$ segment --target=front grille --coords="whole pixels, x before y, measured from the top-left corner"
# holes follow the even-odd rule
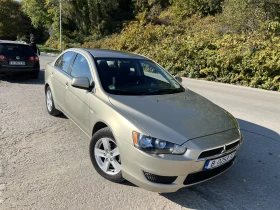
[[[147,171],[143,171],[146,178],[148,180],[155,183],[166,184],[170,184],[176,180],[177,178],[177,176],[161,176],[146,172]]]
[[[191,174],[189,174],[186,178],[184,182],[184,185],[188,185],[203,181],[204,180],[211,178],[223,172],[229,168],[233,165],[234,159],[232,159],[232,160],[225,164],[219,167],[212,169],[195,173]]]
[[[218,147],[220,148],[216,148],[211,150],[205,151],[201,153],[198,159],[200,159],[210,157],[217,155],[220,155],[223,150],[223,147]],[[231,150],[235,148],[239,145],[240,141],[237,141],[231,144],[227,145],[226,146],[226,151],[227,151]]]
[[[239,145],[240,141],[236,141],[238,142],[235,142],[229,145],[226,145],[226,149],[227,151],[237,147]]]
[[[220,154],[221,154],[221,153],[223,149],[223,147],[219,147],[221,148],[217,148],[212,150],[205,151],[200,154],[199,159],[201,158],[205,158],[213,156]]]

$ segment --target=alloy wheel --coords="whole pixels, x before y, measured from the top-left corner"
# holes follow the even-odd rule
[[[50,90],[49,91],[48,89],[46,98],[47,108],[50,113],[52,110],[53,105],[52,94]]]
[[[95,145],[94,152],[96,161],[98,165],[106,174],[110,175],[114,175],[118,174],[121,170],[121,163],[119,150],[117,145],[114,141],[109,138],[100,138]]]

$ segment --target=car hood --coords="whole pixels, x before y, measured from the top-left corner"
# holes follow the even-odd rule
[[[236,120],[229,113],[205,98],[187,89],[185,92],[173,94],[161,95],[132,96],[122,95],[110,95],[109,98],[110,102],[125,115],[142,127],[150,136],[178,144],[182,144],[188,140],[221,132],[232,129],[237,128]]]

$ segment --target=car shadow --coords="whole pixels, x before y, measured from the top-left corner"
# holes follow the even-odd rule
[[[64,119],[68,119],[68,117],[62,113],[54,117]]]
[[[9,75],[0,75],[0,81],[5,81],[11,83],[28,84],[44,84],[44,70],[40,70],[38,77],[39,78],[33,79],[29,74],[23,73],[16,73]]]
[[[269,139],[280,141],[280,135],[276,132],[272,130],[259,125],[254,124],[250,122],[245,121],[241,119],[237,119],[240,126],[241,131],[249,132],[253,134],[255,134],[266,137],[267,138],[271,138]],[[280,127],[279,125],[279,129],[280,131]]]
[[[126,180],[120,183],[122,185],[133,187],[139,187],[134,184]]]
[[[174,193],[160,193],[160,195],[173,202],[187,208],[196,209],[280,209],[279,195],[280,183],[280,143],[279,134],[276,132],[267,128],[239,119],[238,119],[242,133],[244,137],[244,141],[236,159],[235,163],[232,168],[220,176],[206,182],[193,186],[181,189]]]

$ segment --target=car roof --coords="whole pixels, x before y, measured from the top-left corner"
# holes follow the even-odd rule
[[[27,43],[22,41],[18,41],[4,40],[0,40],[0,45],[1,43],[12,44],[16,44],[29,45]]]
[[[115,50],[101,49],[82,49],[87,51],[91,54],[96,58],[124,58],[148,60],[149,59],[145,57],[137,54],[125,52]]]

